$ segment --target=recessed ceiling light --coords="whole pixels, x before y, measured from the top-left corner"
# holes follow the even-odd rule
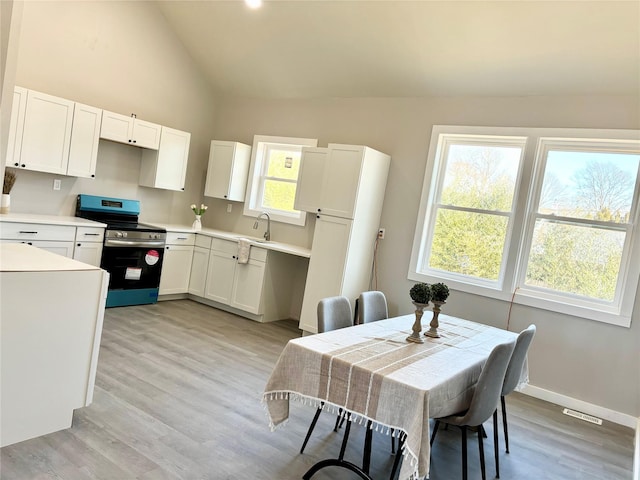
[[[249,8],[254,9],[260,8],[262,5],[262,0],[245,0],[245,3]]]

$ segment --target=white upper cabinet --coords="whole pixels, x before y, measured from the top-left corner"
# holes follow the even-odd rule
[[[377,170],[388,168],[388,162],[383,159],[387,156],[365,146],[329,144],[328,148],[304,148],[301,159],[301,166],[296,195],[295,208],[304,211],[353,219],[358,197],[362,195],[362,190],[370,179],[377,175]]]
[[[91,178],[95,177],[100,130],[102,114],[102,110],[91,106],[76,103],[74,111],[70,148],[67,171],[67,175]]]
[[[213,140],[211,144],[204,195],[210,197],[236,201],[244,201],[251,155],[251,146],[236,142]]]
[[[160,141],[158,150],[144,150],[142,154],[142,160],[140,171],[139,184],[143,186],[181,191],[184,189],[190,142],[190,133],[162,126]]]
[[[95,177],[95,172],[102,110],[97,108],[20,87],[15,87],[7,151],[6,165],[10,167],[81,177]]]
[[[144,121],[131,116],[127,116],[112,112],[107,111],[103,111],[100,138],[128,144],[144,148],[155,150],[159,148],[161,133],[161,126],[157,124]]]
[[[74,102],[61,98],[34,91],[28,89],[25,110],[19,162],[15,158],[11,166],[26,169],[58,174],[66,174],[69,154],[74,107]]]
[[[6,166],[13,167],[19,167],[21,149],[24,124],[24,118],[26,107],[27,93],[27,89],[15,86],[14,91],[13,102],[9,129],[7,151],[6,162]]]

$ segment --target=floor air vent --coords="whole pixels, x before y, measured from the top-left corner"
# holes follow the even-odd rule
[[[569,409],[565,408],[563,411],[563,414],[577,418],[598,425],[602,425],[602,421],[601,419],[584,413]]]

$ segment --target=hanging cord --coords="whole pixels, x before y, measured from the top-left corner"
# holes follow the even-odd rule
[[[374,249],[373,256],[372,265],[369,284],[369,290],[378,290],[377,269],[377,250],[379,242],[378,232],[376,230],[376,235],[374,245]]]
[[[516,287],[512,295],[509,307],[507,321],[506,330],[510,332],[510,321],[512,308],[514,301],[515,296],[517,291],[520,287]]]

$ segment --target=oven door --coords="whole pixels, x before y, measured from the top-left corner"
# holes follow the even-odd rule
[[[131,242],[124,240],[106,240],[101,259],[101,267],[110,273],[107,302],[107,307],[153,303],[157,301],[164,250],[164,242]]]

